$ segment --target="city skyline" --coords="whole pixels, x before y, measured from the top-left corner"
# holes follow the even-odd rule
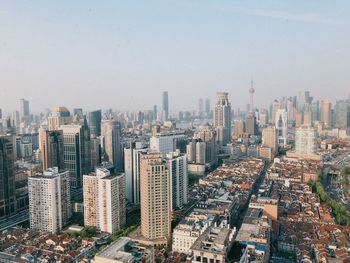
[[[117,2],[106,6],[99,4],[78,2],[68,5],[64,2],[50,3],[25,4],[14,1],[2,2],[0,22],[3,39],[0,51],[0,77],[2,81],[0,103],[5,110],[10,112],[17,108],[19,99],[23,97],[31,102],[33,112],[61,105],[71,108],[80,107],[89,111],[102,107],[123,110],[151,109],[155,103],[161,107],[162,91],[168,91],[170,110],[196,109],[195,102],[200,98],[208,98],[213,102],[217,91],[228,91],[233,108],[239,107],[244,109],[249,102],[250,80],[254,80],[256,107],[267,107],[267,102],[284,95],[289,96],[301,90],[309,90],[320,99],[326,98],[333,102],[337,98],[348,96],[350,89],[350,81],[347,76],[349,55],[346,51],[350,41],[348,35],[350,22],[347,17],[348,3],[342,3],[343,8],[339,9],[336,4],[300,1],[300,6],[289,0],[278,4],[272,1],[265,1],[263,6],[257,1],[231,3],[227,1],[212,3],[208,1],[153,1],[146,3]]]

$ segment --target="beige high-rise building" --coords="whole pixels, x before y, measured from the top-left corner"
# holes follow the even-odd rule
[[[263,145],[271,148],[274,155],[277,151],[278,147],[277,139],[277,135],[276,128],[274,127],[266,127],[268,128],[264,128],[262,134],[262,143]]]
[[[123,167],[123,149],[121,143],[121,127],[120,123],[115,120],[103,120],[101,126],[101,132],[103,139],[103,149],[104,155],[107,161],[112,162],[116,169],[116,171],[122,171]]]
[[[323,122],[324,126],[328,128],[329,127],[331,127],[331,103],[327,100],[321,100],[320,107],[320,121]]]
[[[51,131],[60,129],[60,126],[63,125],[71,124],[72,122],[72,118],[69,111],[66,107],[57,107],[52,110],[51,116],[48,117],[48,129]]]
[[[88,175],[84,175],[83,182],[84,208],[84,226],[94,226],[98,227],[100,231],[110,233],[120,230],[126,224],[126,211],[125,204],[126,200],[125,193],[125,175],[122,173],[111,175],[108,169],[102,168],[97,168],[95,173],[91,173]]]
[[[60,170],[64,169],[64,149],[63,130],[57,130],[49,131],[44,129],[40,129],[39,133],[40,139],[40,149],[41,159],[43,166],[43,170],[45,170],[52,167],[56,167]]]
[[[71,215],[70,186],[69,171],[59,173],[58,168],[56,167],[45,170],[42,176],[28,177],[29,208],[30,228],[55,233],[61,230],[63,226],[67,223]]]
[[[169,241],[171,229],[171,209],[172,205],[171,186],[170,177],[164,161],[162,153],[156,152],[149,152],[151,153],[142,154],[141,158],[140,181],[141,212],[141,235],[146,238],[157,243],[166,243]]]

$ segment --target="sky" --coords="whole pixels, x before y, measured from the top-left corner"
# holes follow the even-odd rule
[[[28,98],[32,111],[38,111],[60,105],[70,108],[81,107],[86,111],[100,108],[122,110],[152,109],[154,104],[161,105],[162,91],[169,91],[170,110],[198,109],[198,98],[210,98],[213,106],[217,91],[227,91],[233,107],[245,108],[249,100],[250,81],[254,81],[256,106],[265,107],[275,98],[295,95],[302,90],[309,90],[314,97],[333,101],[347,97],[350,90],[350,1],[346,0],[240,0],[143,0],[113,1],[65,0],[55,1],[39,0],[33,1],[1,0],[0,5],[0,106],[5,112],[19,108],[19,98]]]

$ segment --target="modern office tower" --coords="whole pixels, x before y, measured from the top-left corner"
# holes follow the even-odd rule
[[[277,153],[278,148],[277,139],[277,134],[276,127],[272,126],[273,127],[268,127],[263,129],[262,136],[262,145],[271,148],[273,152],[273,154]]]
[[[217,101],[215,106],[214,117],[214,127],[216,128],[217,136],[217,141],[220,147],[221,146],[226,145],[231,142],[231,105],[228,99],[228,93],[226,92],[218,92],[217,95]]]
[[[66,107],[57,107],[53,109],[51,113],[51,116],[48,117],[48,128],[50,131],[53,130],[60,130],[60,126],[63,125],[67,125],[72,123],[72,118],[70,115],[70,113]]]
[[[303,112],[304,112],[311,103],[312,102],[312,98],[309,91],[303,91],[299,92],[299,95],[297,103],[297,107],[298,111]]]
[[[277,112],[280,108],[280,104],[278,100],[274,100],[270,107],[270,115],[271,119],[270,122],[274,124],[276,121],[276,116]]]
[[[287,111],[283,109],[278,109],[280,110],[277,110],[275,118],[275,125],[277,133],[277,141],[279,145],[283,145],[283,146],[287,145],[288,141],[288,122]]]
[[[169,117],[169,106],[168,91],[164,91],[163,94],[163,98],[162,111],[163,121],[167,121]]]
[[[335,109],[335,124],[337,128],[346,128],[350,126],[350,108],[349,101],[347,100],[340,100],[336,102]]]
[[[194,134],[194,138],[196,139],[200,139],[201,141],[205,143],[205,163],[212,165],[213,165],[217,164],[218,158],[217,151],[218,153],[218,151],[216,143],[216,133],[214,128],[208,124],[202,126],[200,126]]]
[[[295,127],[300,127],[303,123],[303,113],[301,111],[297,111],[295,114]]]
[[[195,163],[204,165],[207,162],[206,157],[206,144],[204,142],[198,141],[195,145]]]
[[[12,136],[0,136],[0,220],[12,215],[16,212],[16,198],[15,185],[14,162],[14,145]]]
[[[43,166],[43,170],[47,170],[49,168],[54,167],[58,167],[59,171],[64,170],[64,145],[63,130],[57,130],[49,131],[44,129],[40,129],[39,134],[40,132],[40,149],[41,159]]]
[[[153,153],[142,154],[141,159],[140,189],[141,211],[141,235],[150,240],[162,240],[166,244],[170,237],[171,225],[172,196],[171,191],[171,182],[168,170],[166,168],[162,153],[151,152]]]
[[[140,203],[140,161],[141,155],[147,152],[149,149],[145,148],[142,142],[131,142],[129,148],[124,148],[124,165],[126,181],[126,197],[129,202],[136,204]]]
[[[182,208],[184,204],[187,204],[188,196],[188,181],[187,166],[187,162],[186,155],[182,154],[178,151],[170,153],[166,155],[166,165],[169,172],[171,182],[172,200],[172,210]]]
[[[312,124],[312,112],[310,108],[310,107],[304,111],[303,116],[303,123],[304,125],[308,125],[311,126]]]
[[[203,117],[204,115],[204,105],[202,97],[200,100],[199,98],[198,105],[198,115],[199,117]]]
[[[42,231],[46,231],[54,233],[59,232],[68,221],[71,216],[70,185],[70,178],[68,170],[59,174],[58,168],[54,167],[44,171],[42,176],[34,176],[28,178],[29,208],[30,228]]]
[[[96,168],[96,171],[88,175],[84,175],[83,184],[84,206],[84,226],[94,226],[103,232],[112,233],[120,229],[125,225],[126,221],[125,189],[125,176],[123,173],[111,174],[109,170],[104,168]]]
[[[30,118],[29,101],[24,99],[21,99],[20,102],[20,114],[21,122],[26,122],[24,123],[28,124],[30,120]]]
[[[161,152],[163,155],[164,158],[169,152],[173,152],[177,150],[175,149],[180,149],[180,152],[183,153],[186,151],[187,139],[186,135],[182,132],[165,132],[163,133],[158,133],[153,135],[150,139],[150,150],[152,151]]]
[[[295,140],[295,150],[297,154],[303,154],[307,155],[314,154],[317,152],[317,141],[316,143],[317,137],[317,133],[316,129],[312,127],[307,125],[304,125],[296,129]]]
[[[246,120],[245,125],[245,132],[251,135],[258,135],[259,132],[257,123],[256,118],[253,114],[249,114]]]
[[[153,120],[157,120],[158,118],[157,105],[154,105],[153,108]]]
[[[321,100],[320,105],[320,121],[323,122],[324,126],[328,128],[329,127],[331,127],[331,103],[327,100]]]
[[[205,101],[205,109],[206,117],[209,118],[210,118],[211,112],[210,105],[210,101],[211,100],[207,99]]]
[[[102,122],[101,129],[103,141],[103,146],[104,158],[115,166],[116,171],[123,171],[123,149],[121,144],[122,134],[121,128],[121,124],[115,120],[104,120]]]
[[[89,128],[85,118],[84,124],[80,125],[77,124],[65,125],[60,126],[63,132],[64,144],[64,165],[66,171],[67,169],[70,173],[71,179],[71,186],[73,189],[82,187],[83,174],[88,174],[91,170],[91,144]]]
[[[90,133],[92,137],[96,137],[101,136],[101,121],[102,117],[101,110],[97,110],[95,111],[89,112],[88,117],[89,122]]]
[[[101,162],[101,141],[100,137],[96,138],[97,137],[92,137],[91,140],[91,171],[94,171],[96,167],[100,166]]]
[[[313,123],[320,120],[319,102],[320,101],[315,101],[310,105],[310,109],[312,113],[312,123]]]
[[[83,110],[82,108],[74,108],[73,111],[73,116],[76,116],[81,119],[84,117]]]

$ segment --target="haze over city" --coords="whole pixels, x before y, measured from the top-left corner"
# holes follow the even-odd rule
[[[250,80],[254,80],[256,92],[256,105],[266,107],[273,99],[292,95],[302,90],[310,90],[319,99],[326,98],[333,101],[337,98],[347,96],[350,90],[349,70],[350,23],[348,15],[350,3],[346,1],[178,1],[55,1],[37,1],[33,2],[11,1],[2,1],[0,7],[0,77],[1,81],[0,100],[3,110],[13,111],[18,105],[18,98],[23,97],[31,101],[33,112],[63,104],[69,108],[78,106],[88,110],[99,108],[111,108],[121,110],[151,109],[153,104],[161,104],[161,91],[169,90],[171,110],[196,109],[198,95],[214,100],[216,91],[221,90],[229,92],[233,107],[245,108],[249,98]]]
[[[47,1],[7,1],[0,1],[0,263],[277,263],[350,263],[350,79],[349,75],[350,47],[350,1],[290,0],[231,0]]]

